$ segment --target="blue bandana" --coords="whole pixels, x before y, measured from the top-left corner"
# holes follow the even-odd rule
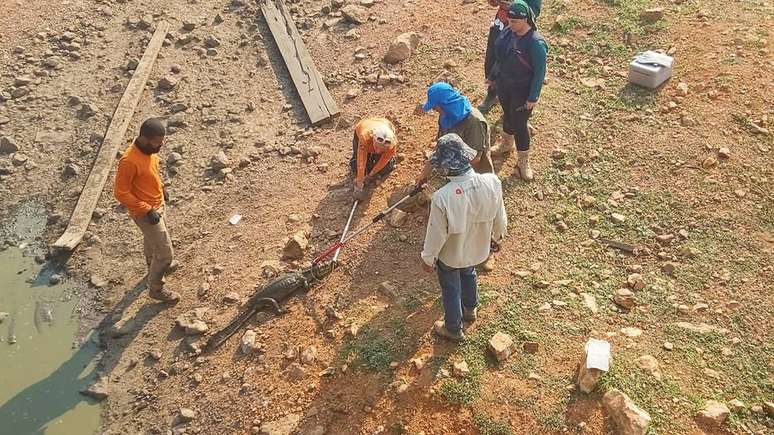
[[[472,107],[468,99],[460,94],[459,92],[446,82],[439,82],[430,86],[427,91],[427,100],[424,104],[423,108],[426,113],[438,106],[442,111],[439,121],[440,127],[445,130],[452,128],[467,117],[472,112]]]

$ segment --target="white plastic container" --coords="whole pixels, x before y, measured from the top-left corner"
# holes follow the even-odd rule
[[[630,64],[628,79],[630,83],[651,89],[655,89],[671,77],[674,59],[667,55],[652,51],[647,51],[637,55]]]

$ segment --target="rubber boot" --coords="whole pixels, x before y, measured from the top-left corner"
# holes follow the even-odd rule
[[[521,179],[525,181],[532,181],[534,177],[533,171],[530,167],[529,162],[529,150],[525,151],[518,151],[518,158],[516,166],[519,172]]]
[[[492,157],[502,156],[510,154],[515,148],[514,136],[506,133],[502,133],[500,143],[490,148],[490,153]]]
[[[478,107],[478,109],[482,114],[486,114],[496,105],[497,101],[497,97],[496,93],[494,89],[490,87],[485,98],[482,102]]]

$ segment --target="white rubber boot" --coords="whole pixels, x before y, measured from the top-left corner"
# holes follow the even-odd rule
[[[530,167],[529,162],[529,150],[525,151],[518,151],[518,159],[516,165],[520,175],[521,179],[525,181],[532,181],[534,177],[533,171]]]
[[[515,147],[514,136],[502,132],[500,143],[491,148],[490,151],[492,157],[508,155],[513,151]]]

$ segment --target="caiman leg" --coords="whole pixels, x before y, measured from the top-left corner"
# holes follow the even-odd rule
[[[284,311],[280,308],[276,300],[272,298],[260,298],[255,301],[257,303],[267,303],[273,307],[271,308],[274,308],[276,314],[279,315],[283,314]]]

